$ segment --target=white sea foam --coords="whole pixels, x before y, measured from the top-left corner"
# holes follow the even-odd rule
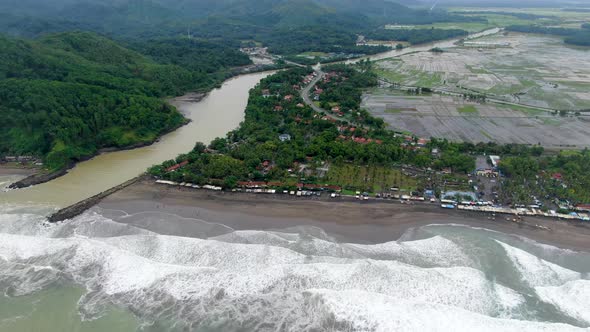
[[[397,260],[415,265],[448,267],[453,266],[474,266],[468,255],[455,243],[440,236],[435,236],[426,240],[405,241],[401,242],[395,241],[380,244],[368,245],[346,243],[342,244],[330,241],[293,233],[287,233],[260,231],[236,231],[210,239],[234,243],[259,244],[284,247],[306,255],[348,258],[369,258],[379,260]]]
[[[573,280],[575,281],[570,281],[561,286],[537,287],[535,289],[539,297],[544,301],[554,305],[567,315],[573,317],[590,325],[590,280]]]
[[[355,331],[492,331],[513,331],[517,332],[530,331],[579,331],[586,330],[567,325],[494,318],[464,310],[459,308],[433,303],[425,303],[398,299],[397,297],[376,293],[371,293],[353,290],[336,292],[329,290],[316,290],[311,293],[318,296],[334,315],[337,322],[347,322],[349,329]]]
[[[457,326],[478,330],[501,330],[520,329],[527,324],[535,330],[559,330],[570,326],[516,321],[527,318],[520,314],[526,301],[521,294],[492,280],[482,271],[476,268],[459,244],[440,236],[422,240],[366,245],[336,243],[316,232],[296,232],[238,231],[208,239],[188,238],[161,235],[114,222],[94,212],[89,212],[71,222],[49,227],[37,226],[37,216],[0,214],[0,285],[17,295],[33,292],[65,277],[87,287],[88,293],[79,301],[83,315],[98,314],[102,303],[111,302],[130,308],[144,318],[171,319],[188,326],[192,323],[216,325],[220,319],[232,322],[251,330],[343,330],[347,325],[355,331],[376,330],[453,330]],[[518,268],[528,273],[553,273],[566,282],[571,275],[548,262],[532,263],[534,256],[512,247],[504,246],[510,257],[519,263]],[[545,301],[553,303],[568,315],[578,318],[585,314],[570,309],[575,300],[573,291],[558,289],[573,294],[565,299],[556,299],[551,288],[543,288]],[[538,287],[553,286],[554,282],[531,280]]]
[[[369,259],[347,259],[331,257],[310,257],[285,248],[254,244],[236,244],[217,241],[154,235],[138,235],[101,239],[89,239],[76,237],[64,239],[32,237],[2,234],[0,238],[0,253],[10,261],[25,261],[50,265],[84,284],[91,282],[94,288],[98,286],[107,294],[114,295],[149,289],[154,283],[165,281],[168,288],[164,291],[177,299],[185,298],[187,294],[207,294],[213,289],[223,289],[227,296],[236,297],[247,295],[303,291],[308,288],[322,288],[338,290],[356,289],[385,294],[395,294],[399,298],[454,306],[485,314],[494,314],[499,307],[511,305],[497,302],[503,297],[495,295],[495,285],[487,280],[481,271],[464,267],[438,268],[421,268],[394,261],[377,261]],[[95,270],[92,275],[88,276],[88,270]]]
[[[531,287],[548,286],[558,286],[572,280],[580,279],[581,275],[579,272],[573,271],[547,261],[533,255],[523,250],[511,246],[499,241],[495,241],[503,247],[512,262],[521,274],[524,281]]]

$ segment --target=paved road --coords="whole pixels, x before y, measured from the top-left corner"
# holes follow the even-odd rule
[[[535,106],[512,102],[500,99],[494,97],[486,96],[486,101],[492,103],[508,105],[522,107],[526,108],[539,110],[547,112],[552,112],[556,111],[555,109],[538,106]],[[455,96],[462,97],[463,93],[448,90],[440,88],[431,88],[432,92],[435,93]],[[395,83],[399,88],[404,89],[417,89],[417,86],[413,86],[403,85]],[[381,82],[394,85],[394,83],[388,81],[383,79],[380,79]]]
[[[316,105],[310,97],[310,93],[313,88],[326,74],[318,67],[315,71],[317,75],[308,85],[301,90],[301,95],[305,103],[311,107],[314,111],[327,116],[333,119],[340,121],[347,121],[340,117],[336,116],[332,114],[328,111]]]

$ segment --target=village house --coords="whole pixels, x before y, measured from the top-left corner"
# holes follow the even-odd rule
[[[430,141],[430,140],[424,138],[420,138],[417,140],[417,144],[419,147],[423,147],[427,145]]]
[[[172,166],[166,169],[166,172],[172,172],[177,170],[189,164],[189,161],[184,161],[180,163]]]
[[[279,134],[279,139],[283,142],[289,141],[291,140],[291,136],[288,134],[281,134],[280,136]]]
[[[332,107],[331,111],[339,116],[343,116],[344,114],[341,110],[341,108],[337,106],[333,106],[335,107]]]
[[[436,158],[438,158],[440,155],[440,150],[437,148],[433,148],[431,152],[431,155]]]
[[[25,163],[37,161],[37,158],[33,156],[26,155],[23,155],[19,156],[6,156],[2,158],[0,158],[0,161],[9,162],[16,162]]]
[[[497,168],[499,166],[501,159],[499,156],[494,155],[490,155],[489,158],[491,165],[495,168]]]

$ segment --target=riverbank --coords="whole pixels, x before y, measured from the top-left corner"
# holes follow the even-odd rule
[[[0,164],[0,176],[9,175],[18,175],[31,176],[29,175],[35,174],[39,172],[39,168],[27,167],[19,167],[11,165],[5,164]]]
[[[579,251],[590,251],[590,228],[582,224],[535,217],[525,217],[522,223],[515,223],[498,216],[493,220],[489,214],[452,210],[442,210],[438,204],[402,204],[393,201],[375,200],[364,202],[333,199],[323,196],[319,198],[299,198],[286,195],[262,195],[243,193],[218,192],[170,187],[156,184],[146,178],[106,198],[98,205],[108,217],[114,218],[119,222],[129,224],[163,234],[182,236],[197,236],[202,229],[194,221],[203,221],[215,224],[221,224],[236,230],[253,230],[282,229],[301,226],[317,226],[338,240],[365,243],[379,243],[399,239],[407,230],[431,224],[462,224],[522,236],[546,244]],[[544,230],[535,225],[547,226],[552,230]],[[157,214],[167,215],[158,219]]]
[[[74,168],[78,163],[86,161],[105,153],[110,153],[114,152],[132,150],[150,146],[159,141],[163,136],[173,132],[190,123],[192,121],[188,117],[188,115],[181,111],[180,104],[185,103],[196,103],[202,101],[207,95],[207,93],[190,92],[185,95],[169,99],[167,102],[178,109],[186,119],[181,123],[162,132],[153,140],[144,142],[140,142],[126,146],[120,147],[109,147],[98,149],[95,154],[85,156],[76,162],[72,162],[65,168],[50,172],[39,169],[37,169],[33,172],[28,173],[26,178],[10,184],[9,189],[21,189],[45,183],[63,176],[68,173],[68,171]],[[17,173],[19,175],[25,173]],[[8,173],[12,174],[16,173]]]

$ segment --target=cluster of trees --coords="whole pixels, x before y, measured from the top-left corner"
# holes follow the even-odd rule
[[[345,126],[345,122],[335,122],[321,119],[311,108],[298,106],[302,101],[298,96],[290,100],[284,100],[285,95],[299,96],[293,86],[302,82],[303,77],[312,71],[308,68],[296,68],[280,72],[265,79],[251,92],[244,120],[238,129],[228,133],[227,137],[214,140],[209,147],[209,153],[218,161],[229,165],[214,164],[215,171],[209,170],[205,157],[194,157],[206,150],[203,144],[197,144],[194,152],[150,169],[152,175],[181,182],[204,183],[208,182],[230,187],[238,181],[244,180],[293,182],[289,170],[295,168],[295,163],[308,163],[328,161],[338,164],[347,163],[392,167],[402,164],[409,164],[421,167],[433,167],[439,169],[450,167],[457,172],[471,172],[475,166],[474,158],[464,151],[461,144],[446,142],[435,143],[443,149],[440,159],[433,157],[428,148],[416,149],[404,144],[404,139],[385,129],[381,121],[367,122],[353,132],[348,130],[339,130],[339,126]],[[353,66],[335,65],[330,70],[346,72],[348,79],[340,82],[348,84],[358,74],[359,82],[354,95],[358,96],[365,83],[359,78],[365,78],[366,64]],[[189,160],[189,165],[176,172],[165,172],[166,168],[185,160]],[[352,141],[351,136],[372,139],[371,143],[364,144]],[[291,139],[283,142],[278,137],[282,134],[289,134]],[[270,95],[263,96],[262,90],[270,90]],[[364,110],[363,115],[370,119],[374,119]],[[342,135],[348,137],[342,140]]]
[[[44,157],[46,165],[52,169],[62,168],[72,162],[93,155],[101,147],[125,147],[152,142],[161,134],[181,125],[185,120],[173,107],[166,104],[161,98],[166,96],[177,95],[191,89],[209,89],[219,81],[214,75],[213,66],[220,66],[220,70],[249,60],[243,55],[216,49],[207,44],[197,44],[178,42],[179,47],[165,51],[165,45],[176,43],[168,40],[150,47],[136,44],[136,49],[152,51],[150,56],[158,62],[108,39],[89,32],[73,32],[50,35],[34,40],[25,40],[0,36],[0,148],[0,154],[35,155]],[[189,64],[199,58],[200,65]]]
[[[446,139],[432,138],[430,144],[431,147],[436,147],[444,150],[447,149],[451,146],[456,146],[459,152],[481,155],[483,154],[490,155],[502,155],[534,157],[540,157],[544,152],[544,148],[538,145],[534,146],[529,146],[511,143],[509,144],[499,144],[494,142],[482,143],[478,143],[476,144],[468,142],[464,142],[460,143],[450,142]]]
[[[374,54],[386,51],[388,47],[356,46],[357,35],[348,28],[342,28],[337,25],[328,24],[322,25],[305,26],[295,29],[286,28],[277,30],[267,34],[260,35],[259,38],[263,43],[269,47],[269,51],[273,53],[280,54],[294,55],[310,51],[343,54]]]
[[[129,43],[129,47],[161,64],[165,64],[176,65],[195,72],[200,72],[209,74],[218,72],[227,68],[243,66],[251,64],[249,57],[238,50],[238,44],[234,43],[227,45],[223,45],[195,39],[183,38],[172,38],[152,39],[145,41],[137,41]]]
[[[547,34],[563,36],[565,37],[564,42],[568,44],[583,46],[590,46],[590,29],[584,28],[584,24],[581,29],[567,28],[563,28],[547,27],[532,25],[513,25],[506,28],[509,31],[543,34]]]
[[[391,40],[408,42],[412,44],[417,44],[426,43],[434,41],[448,39],[468,35],[467,31],[459,29],[439,29],[431,28],[429,29],[380,29],[370,32],[367,36],[368,38],[376,40]]]
[[[510,179],[504,183],[504,191],[514,204],[532,204],[532,196],[549,199],[567,200],[574,204],[586,203],[590,202],[590,151],[586,150],[577,153],[561,153],[556,155],[538,156],[525,155],[508,157],[503,159],[500,168]]]
[[[365,68],[369,70],[360,70],[354,67],[341,64],[324,66],[323,70],[329,73],[336,73],[338,76],[330,78],[329,82],[320,82],[316,85],[325,91],[320,96],[321,107],[328,110],[332,107],[329,105],[336,104],[340,106],[342,112],[347,112],[351,110],[357,112],[360,108],[361,96],[363,89],[376,86],[378,83],[377,75],[368,68]],[[370,65],[368,61],[362,63]]]

